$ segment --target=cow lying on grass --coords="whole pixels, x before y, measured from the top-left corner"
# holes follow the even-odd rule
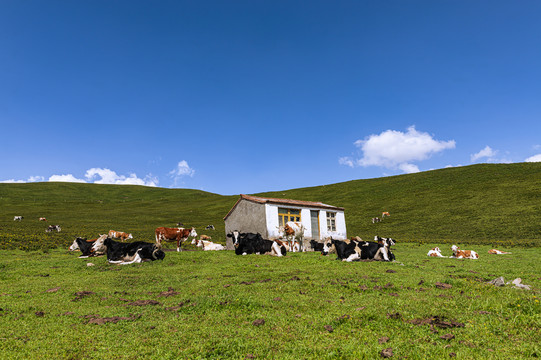
[[[104,248],[99,251],[93,251],[94,244],[99,240],[102,242],[107,238],[107,235],[100,235],[99,239],[94,239],[88,240],[85,238],[79,238],[81,237],[76,238],[72,244],[69,248],[70,251],[80,250],[82,253],[78,258],[86,258],[90,256],[97,256],[102,255],[106,252]]]
[[[452,258],[463,259],[461,258],[468,259],[478,259],[479,257],[477,253],[475,251],[471,250],[460,250],[456,245],[452,245],[451,249],[453,252]]]
[[[236,255],[259,254],[268,254],[278,256],[282,256],[286,255],[287,251],[285,244],[280,241],[275,241],[264,239],[262,238],[261,234],[247,233],[241,233],[238,231],[234,231],[226,236],[232,238],[232,240]]]
[[[317,242],[316,240],[310,240],[310,245],[314,252],[315,251],[322,252],[324,247],[324,243]]]
[[[331,240],[324,243],[323,255],[327,255],[332,251],[336,252],[338,260],[347,261],[347,262],[363,260],[374,260],[391,261],[395,259],[394,254],[390,251],[390,247],[396,243],[392,238],[384,238],[376,237],[379,242],[372,242],[364,241],[358,237],[357,238],[344,240],[344,241],[331,239]]]
[[[108,262],[123,265],[135,263],[140,263],[145,261],[164,260],[165,254],[156,244],[143,242],[139,241],[130,243],[124,243],[115,241],[109,238],[105,238],[104,243],[107,249],[107,258]]]
[[[497,255],[506,254],[512,254],[509,252],[505,252],[495,249],[491,249],[487,251],[489,252],[487,253],[492,254],[499,254]]]
[[[221,250],[225,250],[225,248],[223,245],[219,244],[206,240],[200,239],[196,239],[194,238],[191,243],[197,246],[197,247],[201,247],[204,251]]]
[[[436,247],[428,251],[427,256],[432,257],[443,257],[441,258],[447,257],[441,254],[441,249],[440,251],[439,247]]]

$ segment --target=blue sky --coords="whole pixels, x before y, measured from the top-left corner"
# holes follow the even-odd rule
[[[0,143],[0,182],[73,181],[199,189],[224,195],[290,189],[480,163],[541,161],[541,1],[404,1],[164,1],[110,0],[104,1],[4,0],[0,2],[0,120],[3,137]]]

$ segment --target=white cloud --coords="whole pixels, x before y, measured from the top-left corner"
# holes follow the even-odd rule
[[[490,146],[487,145],[484,149],[480,150],[478,153],[474,154],[471,155],[471,161],[474,162],[480,159],[485,158],[489,161],[492,161],[496,155],[498,151],[493,150]]]
[[[44,177],[40,176],[31,176],[26,180],[17,180],[13,179],[0,181],[0,183],[19,183],[36,182],[40,182],[45,181]]]
[[[405,173],[415,173],[420,172],[420,171],[417,165],[405,163],[398,165],[399,169],[403,171]]]
[[[67,174],[65,175],[53,175],[50,177],[49,177],[48,181],[53,182],[71,182],[83,183],[87,182],[83,179],[78,179],[74,176],[71,174]]]
[[[0,181],[0,183],[25,183],[28,181],[22,180],[8,179],[10,180],[4,180]]]
[[[101,184],[109,184],[130,185],[157,186],[158,182],[158,178],[147,175],[144,179],[138,178],[136,174],[134,173],[129,174],[129,176],[119,175],[116,172],[106,168],[92,168],[87,170],[85,174],[85,178],[90,182]]]
[[[541,162],[541,154],[537,154],[537,155],[532,156],[526,159],[525,161],[528,162]]]
[[[195,173],[195,170],[191,169],[186,160],[183,160],[178,163],[176,168],[169,172],[169,175],[173,178],[174,184],[174,186],[176,186],[180,179],[185,176],[193,177]]]
[[[374,134],[369,136],[363,140],[359,140],[354,143],[362,152],[362,158],[356,160],[348,157],[339,158],[339,164],[350,166],[378,166],[390,169],[399,169],[406,173],[419,172],[419,167],[411,162],[426,160],[436,153],[448,149],[453,149],[456,145],[454,140],[446,141],[435,140],[430,134],[417,131],[413,125],[404,132],[392,130],[387,130],[379,134]]]

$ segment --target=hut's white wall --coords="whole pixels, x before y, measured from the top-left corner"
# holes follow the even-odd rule
[[[342,211],[331,211],[336,213],[336,231],[327,231],[327,214],[326,210],[315,208],[301,208],[301,222],[305,229],[304,232],[304,237],[311,240],[312,236],[311,211],[319,211],[319,228],[320,240],[331,236],[335,239],[343,240],[347,238],[346,226],[344,212]],[[265,204],[266,219],[268,238],[271,239],[276,239],[281,235],[279,232],[278,207],[285,208],[299,209],[299,207],[294,207],[282,205],[269,204]]]
[[[347,232],[345,219],[345,215],[343,211],[334,211],[329,210],[329,212],[333,212],[336,213],[335,221],[336,227],[336,231],[329,231],[327,225],[327,210],[320,210],[320,236],[322,239],[330,237],[334,239],[341,240],[345,240],[347,237]]]

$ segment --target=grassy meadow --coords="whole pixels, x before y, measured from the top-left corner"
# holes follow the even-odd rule
[[[77,236],[95,238],[111,229],[131,232],[136,240],[154,242],[154,228],[174,225],[180,221],[219,243],[225,243],[223,218],[239,198],[194,190],[64,183],[0,184],[0,359],[140,359],[372,359],[385,357],[415,359],[520,359],[541,356],[541,291],[541,163],[518,164],[479,165],[260,194],[264,196],[318,201],[345,208],[348,235],[370,240],[375,235],[393,237],[398,243],[393,249],[397,262],[342,262],[314,253],[294,253],[282,258],[266,256],[235,256],[232,251],[204,252],[185,244],[186,252],[167,251],[165,260],[126,266],[108,265],[105,258],[80,259],[66,249]],[[480,260],[427,258],[426,252],[437,244],[447,256],[453,243],[479,252]],[[501,276],[507,281],[520,278],[533,289],[525,290],[509,286],[495,287],[485,282]],[[371,224],[371,219],[384,211],[392,214],[381,223]],[[513,252],[509,255],[488,255],[487,250],[493,247]],[[50,224],[60,224],[62,232],[44,232]],[[203,230],[209,223],[216,227],[215,231]],[[25,216],[21,222],[12,220],[15,215]],[[39,222],[38,217],[46,217],[48,222]]]
[[[105,358],[126,359],[368,359],[381,358],[382,351],[392,352],[393,358],[424,359],[441,359],[455,356],[460,359],[522,359],[541,355],[541,325],[539,248],[513,248],[511,255],[487,255],[488,246],[476,246],[480,260],[428,258],[425,251],[432,245],[398,244],[395,250],[397,262],[342,262],[314,253],[294,253],[282,258],[261,255],[237,256],[232,252],[168,251],[165,260],[128,266],[108,265],[104,257],[83,259],[65,249],[42,251],[4,250],[0,267],[0,357],[8,359],[101,359]],[[507,282],[519,277],[534,288],[529,291],[510,287],[495,287],[485,282],[503,275]]]

